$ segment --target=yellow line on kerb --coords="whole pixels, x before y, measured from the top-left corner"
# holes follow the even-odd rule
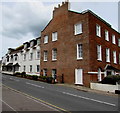
[[[68,111],[55,105],[49,103],[43,100],[42,100],[30,95],[23,92],[21,92],[17,90],[3,84],[2,83],[3,86],[14,91],[22,94],[26,96],[30,97],[43,103],[55,108],[59,110],[64,112],[65,113],[72,113]]]

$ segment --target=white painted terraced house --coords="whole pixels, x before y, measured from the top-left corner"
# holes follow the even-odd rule
[[[2,59],[2,65],[1,67],[2,73],[9,74],[13,74],[17,72],[26,72],[26,74],[33,75],[38,75],[39,77],[40,73],[40,37],[37,38],[32,40],[28,42],[22,43],[24,44],[19,47],[15,49],[10,48],[9,47],[8,52]]]

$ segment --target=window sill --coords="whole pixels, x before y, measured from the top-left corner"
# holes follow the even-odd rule
[[[81,32],[82,33],[80,33],[75,34],[74,32],[74,34],[75,36],[80,35],[83,33]]]
[[[56,42],[58,40],[52,40],[52,42]]]
[[[96,60],[102,62],[102,59],[98,59]]]
[[[82,56],[81,58],[77,58],[77,60],[83,60]]]
[[[57,59],[52,59],[53,62],[57,61]]]
[[[47,62],[47,60],[42,60],[45,62]]]

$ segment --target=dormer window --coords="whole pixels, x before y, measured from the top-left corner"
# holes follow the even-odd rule
[[[40,39],[37,39],[37,45],[41,44],[40,43]]]
[[[27,44],[25,44],[24,47],[25,50],[27,48]]]
[[[34,46],[34,41],[31,41],[30,46],[30,47]]]

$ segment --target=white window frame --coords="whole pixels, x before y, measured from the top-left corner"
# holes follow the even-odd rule
[[[118,40],[118,47],[120,47],[120,37]]]
[[[52,59],[53,61],[57,60],[57,49],[55,47],[52,51]]]
[[[110,49],[108,48],[106,48],[106,62],[110,62]]]
[[[47,76],[47,69],[43,69],[43,76]]]
[[[47,44],[48,42],[48,36],[46,36],[48,35],[44,36],[44,44]]]
[[[54,79],[57,73],[57,70],[56,69],[52,69],[52,76]]]
[[[120,63],[120,52],[119,54],[119,65]]]
[[[116,44],[116,39],[114,33],[112,36],[112,43],[115,44]]]
[[[102,61],[102,49],[101,45],[97,45],[97,59],[98,61]]]
[[[96,36],[101,37],[101,26],[97,24],[96,25]]]
[[[58,37],[58,33],[57,32],[53,32],[52,35],[52,41],[57,41]]]
[[[116,51],[113,51],[113,63],[115,63],[116,65],[117,61]]]
[[[108,41],[109,41],[109,34],[108,30],[105,30],[105,40]]]
[[[74,25],[74,35],[77,35],[82,33],[83,32],[82,29],[82,25],[83,27],[82,22],[80,22]]]
[[[40,39],[37,39],[37,45],[41,44],[40,43]]]
[[[44,61],[47,61],[48,59],[48,51],[44,51]]]
[[[77,44],[77,60],[82,59],[83,59],[83,44]]]

